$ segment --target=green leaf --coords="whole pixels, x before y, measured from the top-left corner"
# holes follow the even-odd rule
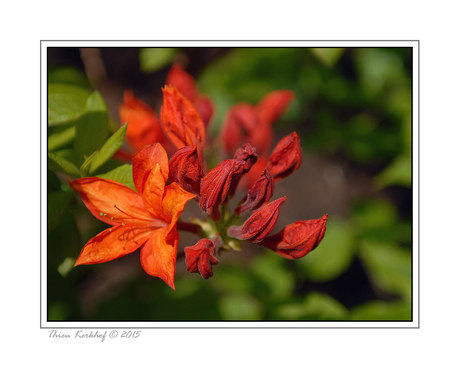
[[[86,177],[87,176],[89,172],[89,168],[97,154],[99,153],[96,151],[88,157],[86,159],[82,165],[81,164],[80,170],[82,177]]]
[[[410,156],[402,155],[395,158],[394,161],[375,177],[378,190],[392,185],[398,185],[406,187],[410,187],[412,183],[412,164]]]
[[[267,285],[272,299],[279,300],[287,299],[293,293],[295,281],[294,276],[286,267],[285,264],[286,260],[280,257],[275,253],[271,251],[266,251],[252,260],[249,267],[251,272],[263,282]]]
[[[53,153],[49,152],[48,153],[48,166],[50,170],[55,171],[59,171],[69,175],[80,177],[80,172],[77,166],[76,166],[71,162]]]
[[[48,67],[48,84],[55,83],[63,83],[68,84],[75,85],[86,88],[90,88],[90,83],[89,83],[85,73],[81,70],[74,67],[67,66],[65,67]]]
[[[116,131],[104,144],[98,153],[95,157],[91,164],[89,172],[91,174],[93,173],[110,159],[115,153],[123,144],[127,129],[128,125],[129,124],[125,124]]]
[[[132,170],[132,165],[128,164],[124,164],[104,174],[97,175],[97,177],[106,179],[110,179],[125,185],[130,188],[136,191],[136,189],[133,181]]]
[[[356,248],[356,240],[354,230],[347,221],[329,217],[324,238],[317,248],[303,258],[295,261],[300,267],[305,277],[309,280],[317,282],[322,282],[334,279],[348,269],[353,259]]]
[[[343,320],[348,319],[348,310],[339,302],[330,296],[322,293],[312,292],[307,296],[303,302],[297,303],[288,303],[280,306],[277,313],[282,319],[291,320]]]
[[[59,223],[67,209],[68,205],[70,201],[73,197],[73,193],[71,192],[55,191],[57,192],[52,192],[47,195],[47,209],[48,213],[47,220],[47,226],[48,232],[52,231]]]
[[[410,321],[412,318],[411,306],[410,302],[404,302],[400,301],[396,302],[372,301],[352,308],[350,316],[350,320],[358,320],[362,321],[369,320],[375,321],[394,320],[403,320]]]
[[[81,250],[81,239],[78,227],[74,218],[70,211],[65,211],[59,224],[50,231],[47,236],[47,262],[50,269],[56,270],[63,262],[67,257],[76,258],[79,254]]]
[[[53,151],[66,145],[74,139],[75,135],[75,125],[71,125],[70,127],[63,125],[56,128],[48,138],[48,151]]]
[[[172,62],[174,57],[177,53],[177,49],[171,48],[141,48],[139,54],[140,70],[145,73],[151,73],[156,71],[164,67]]]
[[[345,49],[343,48],[311,48],[310,50],[315,57],[324,64],[329,67],[334,66],[335,64],[343,53]]]
[[[365,240],[361,246],[359,255],[363,262],[365,267],[373,282],[380,288],[391,293],[400,294],[405,300],[411,300],[411,283],[412,279],[411,262],[411,253],[393,243],[388,243],[377,241]]]
[[[60,124],[69,122],[78,119],[84,110],[86,101],[91,92],[83,88],[73,85],[61,83],[52,83],[48,85],[48,126],[54,126]]]
[[[241,293],[236,294],[229,294],[222,296],[219,302],[219,308],[221,312],[222,316],[224,320],[257,320],[262,319],[263,309],[261,303],[253,296],[249,294]]]
[[[108,132],[108,117],[107,108],[103,99],[99,92],[96,91],[91,94],[87,100],[84,113],[76,123],[76,134],[74,142],[74,153],[76,164],[81,165],[86,159],[88,157],[103,146],[107,138]]]

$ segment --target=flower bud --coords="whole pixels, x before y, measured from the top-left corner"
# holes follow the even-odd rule
[[[257,109],[260,121],[266,124],[270,125],[274,123],[287,109],[295,97],[295,93],[290,90],[278,90],[269,93],[263,97],[261,101],[257,105]]]
[[[200,164],[196,146],[194,147],[186,146],[177,150],[176,152],[169,161],[169,178],[170,182],[177,182],[183,189],[196,195],[200,195],[200,182],[204,174]]]
[[[227,200],[232,180],[241,176],[245,163],[246,162],[234,159],[226,159],[204,176],[201,182],[201,193],[200,206],[204,211],[210,215],[213,220],[219,220],[221,215],[218,208],[220,204],[225,203]]]
[[[289,135],[281,139],[270,156],[266,169],[271,173],[274,178],[275,183],[291,174],[299,168],[302,162],[302,152],[299,137],[295,131]]]
[[[246,143],[236,151],[234,155],[234,159],[239,160],[241,160],[245,162],[244,170],[243,174],[248,172],[251,169],[252,165],[256,163],[258,159],[258,156],[256,152],[256,148],[255,148],[248,143]]]
[[[208,239],[202,239],[198,241],[198,243],[193,246],[188,246],[184,248],[185,255],[185,259],[187,270],[191,273],[199,273],[204,279],[208,279],[209,277],[213,276],[212,266],[218,264],[219,260],[215,256],[218,241],[218,237],[214,242]]]
[[[257,209],[265,203],[269,201],[272,196],[274,192],[274,182],[273,178],[270,173],[265,169],[258,179],[254,182],[252,186],[249,190],[247,196],[246,201],[235,209],[235,213],[238,215],[241,215],[249,211]]]
[[[255,243],[261,242],[274,228],[278,219],[280,207],[286,200],[285,196],[281,198],[264,205],[258,210],[254,211],[242,226],[233,226],[229,228],[227,233],[231,237]]]
[[[197,111],[200,115],[205,126],[207,126],[213,114],[214,109],[211,100],[206,96],[200,93],[196,81],[192,75],[188,73],[180,63],[173,64],[166,77],[166,84],[169,85],[175,86],[182,95],[193,103]]]
[[[322,218],[311,220],[301,221],[297,221],[287,226],[277,234],[267,237],[260,242],[261,245],[270,249],[282,256],[288,259],[297,259],[304,256],[317,247],[323,238],[326,230],[326,224],[328,217],[327,213]]]
[[[206,136],[205,127],[199,114],[193,104],[178,91],[175,87],[167,85],[162,89],[163,93],[163,104],[160,113],[160,118],[161,126],[166,136],[174,146],[178,149],[185,146],[196,146],[198,150],[198,154],[200,158],[200,161],[203,165],[203,152],[205,145]]]

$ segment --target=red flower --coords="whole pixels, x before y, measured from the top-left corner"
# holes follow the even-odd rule
[[[274,192],[274,182],[273,178],[270,173],[265,169],[258,179],[257,179],[249,190],[245,202],[236,208],[235,211],[236,214],[241,215],[249,211],[257,209],[265,203],[269,201],[272,196]]]
[[[213,276],[212,266],[218,264],[219,260],[215,256],[216,250],[219,246],[218,236],[214,241],[214,242],[208,239],[203,239],[199,240],[197,244],[193,246],[184,247],[186,266],[187,264],[187,270],[191,273],[199,273],[204,279],[208,279],[209,277]]]
[[[289,259],[297,259],[303,257],[318,246],[325,234],[328,216],[326,213],[322,218],[311,220],[301,221],[297,221],[287,226],[280,232],[272,236],[267,237],[260,242],[260,245],[267,247],[282,256]]]
[[[74,265],[102,263],[116,259],[141,248],[140,256],[142,266],[148,274],[163,279],[171,288],[175,289],[174,282],[175,266],[179,235],[176,228],[179,217],[187,202],[195,196],[184,190],[176,183],[165,186],[169,174],[167,154],[160,144],[153,144],[140,150],[133,158],[133,180],[138,193],[115,181],[95,177],[83,178],[70,182],[70,186],[79,193],[86,206],[96,218],[112,226],[88,241]]]

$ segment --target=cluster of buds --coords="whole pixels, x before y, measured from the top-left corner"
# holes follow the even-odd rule
[[[270,235],[276,225],[281,207],[286,200],[286,196],[272,200],[275,183],[296,171],[302,163],[302,153],[299,136],[294,132],[281,139],[271,153],[270,148],[274,136],[272,125],[285,111],[295,97],[291,90],[275,91],[267,95],[256,105],[241,103],[231,108],[224,120],[219,139],[223,154],[229,157],[210,170],[207,161],[207,143],[206,129],[213,113],[212,101],[200,93],[193,78],[177,63],[169,72],[163,92],[163,103],[159,116],[139,101],[140,113],[127,115],[127,106],[135,106],[133,94],[125,93],[123,104],[120,109],[120,119],[130,122],[127,139],[138,146],[142,144],[140,137],[147,137],[136,132],[136,121],[141,114],[149,115],[156,140],[172,147],[172,155],[169,161],[169,182],[178,184],[186,191],[196,195],[194,199],[207,216],[205,220],[191,218],[190,223],[180,222],[177,228],[197,233],[201,238],[195,245],[185,247],[185,260],[188,272],[199,273],[205,280],[213,275],[212,267],[220,262],[217,257],[220,250],[241,250],[240,241],[261,245],[288,259],[296,259],[304,256],[317,247],[324,235],[328,216],[313,220],[298,221],[288,225],[276,234]],[[247,194],[234,209],[230,209],[229,202],[236,194],[237,189],[245,189]],[[250,216],[242,223],[244,215]],[[138,125],[144,130],[145,123]]]

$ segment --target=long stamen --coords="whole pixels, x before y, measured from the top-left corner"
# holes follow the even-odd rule
[[[121,209],[115,204],[112,206],[127,217],[119,217],[109,216],[105,213],[100,212],[100,216],[106,218],[111,221],[118,222],[123,226],[127,224],[134,225],[145,225],[153,227],[165,227],[168,225],[164,221],[153,218],[148,217],[142,214],[134,213],[130,214]]]

